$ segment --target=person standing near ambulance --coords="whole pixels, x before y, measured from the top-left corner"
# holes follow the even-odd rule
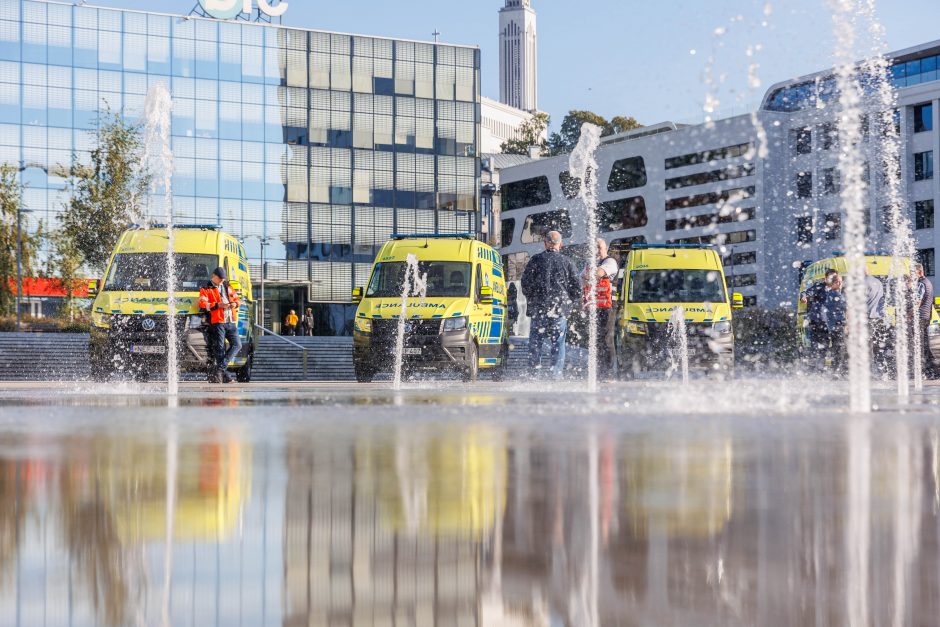
[[[590,298],[590,265],[586,266],[582,274],[582,280],[583,292],[582,301],[585,308],[590,307],[592,300],[597,310],[596,322],[597,326],[598,350],[598,377],[603,380],[610,377],[612,371],[613,339],[610,333],[610,321],[613,308],[613,286],[619,271],[619,267],[616,260],[610,256],[607,242],[601,238],[596,238],[597,256],[596,279],[596,288],[594,300]]]
[[[231,383],[236,379],[227,372],[227,368],[241,347],[241,341],[238,334],[237,321],[240,302],[237,293],[228,282],[225,269],[217,266],[208,283],[200,289],[199,307],[208,315],[209,321],[207,337],[208,360],[207,381],[218,383]],[[225,346],[227,340],[229,346],[227,352]]]

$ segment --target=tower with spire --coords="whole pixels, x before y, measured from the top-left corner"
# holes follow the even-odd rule
[[[536,14],[531,5],[531,0],[505,0],[505,5],[500,11],[500,102],[516,108],[535,113],[537,109],[537,41]]]

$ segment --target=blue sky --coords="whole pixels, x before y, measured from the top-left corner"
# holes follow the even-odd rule
[[[702,104],[709,90],[705,78],[712,57],[713,92],[720,102],[719,111],[744,109],[759,101],[768,85],[832,65],[833,38],[830,14],[826,0],[596,0],[590,1],[532,0],[538,15],[539,43],[539,107],[551,114],[555,127],[570,108],[590,109],[608,117],[619,114],[632,115],[646,125],[666,120],[693,121],[702,117]],[[284,25],[426,40],[436,28],[443,42],[480,45],[483,55],[483,95],[498,99],[498,11],[504,0],[291,0]],[[896,50],[940,38],[940,3],[936,0],[879,0],[878,14],[886,30],[889,49]],[[92,4],[187,14],[196,0],[91,0]],[[747,76],[750,63],[759,63],[760,87],[750,87]]]

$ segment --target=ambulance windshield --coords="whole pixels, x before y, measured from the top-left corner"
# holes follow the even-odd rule
[[[699,303],[703,302],[722,303],[726,302],[725,290],[719,272],[714,270],[660,269],[633,271],[630,280],[629,303]]]
[[[427,276],[427,297],[468,297],[470,293],[471,273],[472,267],[470,263],[445,261],[419,261],[419,273]],[[401,297],[405,262],[382,262],[375,265],[366,293],[366,297]]]

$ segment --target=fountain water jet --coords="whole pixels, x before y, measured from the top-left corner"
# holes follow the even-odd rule
[[[397,390],[401,388],[403,364],[405,329],[406,325],[408,298],[413,295],[419,296],[422,303],[426,297],[427,289],[427,275],[420,275],[417,256],[408,253],[402,279],[403,283],[401,306],[397,329],[395,360],[393,380],[393,388]]]
[[[861,13],[867,20],[869,33],[872,42],[871,55],[863,66],[874,88],[870,105],[879,120],[876,153],[880,158],[885,174],[885,191],[888,202],[892,260],[889,276],[894,278],[893,290],[887,296],[895,311],[895,335],[896,375],[898,394],[902,399],[910,395],[910,371],[908,359],[896,357],[909,355],[909,322],[906,316],[907,306],[913,296],[912,290],[907,290],[903,279],[908,270],[905,261],[913,262],[915,247],[910,222],[905,214],[900,172],[900,157],[901,141],[895,124],[894,113],[897,103],[897,93],[890,80],[891,62],[883,55],[886,48],[884,28],[876,18],[874,0],[869,0],[863,5]],[[914,385],[919,385],[923,380],[918,371]]]
[[[686,324],[684,308],[681,305],[674,308],[669,321],[669,334],[671,342],[670,355],[672,361],[671,372],[678,368],[680,370],[683,384],[689,383],[689,356],[687,326]]]
[[[580,205],[583,211],[583,222],[588,249],[587,280],[588,293],[586,305],[588,314],[588,364],[587,375],[589,392],[597,392],[598,354],[598,340],[596,296],[597,286],[598,249],[597,242],[598,233],[597,218],[597,190],[596,177],[597,165],[595,154],[600,143],[601,127],[588,123],[583,123],[578,143],[569,158],[569,175],[579,181],[579,193]]]
[[[156,194],[162,186],[163,195],[164,222],[168,238],[166,260],[167,268],[167,393],[175,397],[178,393],[179,370],[178,365],[178,341],[176,323],[178,312],[176,293],[176,282],[177,278],[174,239],[172,191],[173,155],[170,144],[172,100],[165,83],[156,83],[149,89],[145,99],[143,116],[144,128],[142,168],[153,174],[152,194]]]
[[[869,334],[865,285],[865,221],[866,189],[863,179],[863,153],[858,149],[862,139],[861,129],[862,101],[855,51],[856,43],[855,16],[860,8],[855,0],[830,0],[836,44],[835,56],[836,66],[835,76],[839,93],[839,121],[838,125],[840,150],[838,162],[842,183],[841,198],[845,213],[843,241],[847,266],[847,275],[844,291],[848,313],[846,330],[848,354],[850,407],[853,412],[871,412],[871,383]]]

